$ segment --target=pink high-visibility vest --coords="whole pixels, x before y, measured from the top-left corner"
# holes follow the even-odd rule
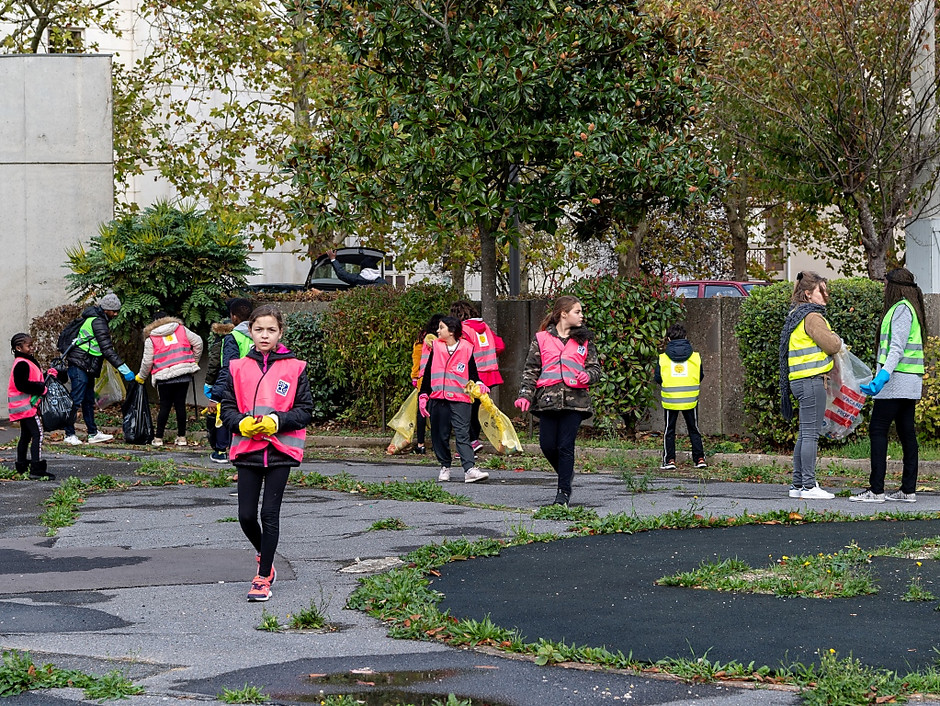
[[[498,371],[498,366],[496,346],[496,335],[488,325],[484,323],[484,330],[479,332],[468,326],[463,328],[463,336],[473,344],[474,349],[473,353],[478,372],[482,373]]]
[[[431,343],[426,340],[422,345],[421,357],[420,358],[418,374],[418,378],[422,378],[425,374],[428,360],[431,352]]]
[[[269,362],[267,371],[263,372],[257,360],[248,357],[230,361],[229,366],[239,412],[245,415],[259,416],[290,411],[293,406],[299,379],[305,373],[306,363],[295,358],[280,359]],[[298,461],[302,461],[306,429],[291,431],[279,431],[274,434],[250,438],[233,433],[229,456],[234,461],[239,456],[271,446]]]
[[[171,332],[163,336],[152,334],[149,337],[153,345],[153,363],[151,372],[152,376],[164,369],[183,363],[196,364],[193,350],[184,327],[179,325]]]
[[[457,402],[471,403],[471,399],[464,389],[469,380],[469,365],[473,351],[472,343],[464,339],[459,340],[456,348],[452,354],[448,352],[446,344],[439,339],[433,342],[433,357],[431,363],[431,398]]]
[[[565,345],[558,337],[551,334],[547,331],[540,331],[535,335],[539,346],[542,365],[542,371],[536,383],[536,387],[543,387],[563,383],[572,388],[587,388],[588,384],[578,383],[574,375],[579,371],[584,371],[588,352],[588,343],[579,344],[570,337]]]
[[[8,408],[10,421],[36,416],[38,412],[38,405],[42,397],[21,392],[15,387],[13,371],[11,370],[8,386]],[[17,358],[14,367],[21,361],[26,362],[29,368],[29,382],[44,382],[44,375],[42,370],[31,360],[24,358]]]

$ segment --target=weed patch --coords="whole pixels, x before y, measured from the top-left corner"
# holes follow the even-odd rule
[[[367,531],[379,531],[383,530],[400,531],[409,529],[409,527],[402,519],[390,517],[375,522],[369,527]]]
[[[444,504],[468,504],[470,499],[462,495],[452,495],[435,482],[430,480],[412,481],[392,481],[381,483],[372,483],[360,481],[350,474],[344,472],[333,476],[327,476],[317,473],[305,473],[295,470],[290,477],[290,482],[300,487],[316,488],[362,495],[371,498],[405,501],[432,502]]]
[[[268,696],[261,691],[258,687],[250,686],[246,683],[243,688],[231,690],[224,687],[218,696],[219,700],[225,703],[234,704],[263,704],[268,700]]]
[[[2,652],[2,664],[0,664],[0,697],[14,696],[27,691],[42,689],[74,687],[82,689],[86,698],[100,701],[121,699],[131,695],[144,694],[144,689],[134,684],[119,671],[113,671],[103,675],[86,674],[76,670],[66,670],[48,664],[38,667],[34,664],[29,653],[15,650]]]
[[[261,622],[256,626],[256,630],[272,632],[281,632],[284,628],[280,623],[278,617],[274,614],[268,613],[266,609],[262,608]]]

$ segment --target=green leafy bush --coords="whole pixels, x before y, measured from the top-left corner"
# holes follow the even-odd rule
[[[299,358],[307,363],[306,373],[309,379],[314,406],[313,416],[314,422],[321,422],[333,419],[342,411],[347,404],[346,390],[340,381],[330,375],[327,366],[325,351],[326,336],[322,325],[327,315],[304,312],[295,312],[285,316],[285,331],[283,342]]]
[[[411,391],[410,378],[412,347],[426,321],[435,313],[447,312],[451,303],[460,297],[453,289],[440,285],[422,283],[403,290],[387,287],[356,287],[338,296],[321,325],[326,334],[325,358],[329,375],[348,389],[351,398],[343,418],[364,420],[380,418],[383,395],[389,417]]]
[[[586,323],[596,334],[595,344],[602,364],[603,376],[600,382],[591,387],[597,424],[611,426],[622,423],[631,431],[653,402],[656,390],[651,383],[655,361],[668,326],[682,318],[681,302],[672,295],[670,289],[661,279],[646,277],[631,279],[612,276],[578,280],[567,292],[579,298],[585,310]]]
[[[940,337],[932,336],[925,341],[924,351],[925,373],[923,380],[923,387],[921,401],[915,406],[915,419],[918,436],[924,442],[936,442],[940,437],[940,371],[938,371],[938,362],[940,362]]]
[[[790,422],[784,421],[779,410],[779,339],[790,304],[793,287],[791,282],[780,282],[770,286],[753,288],[749,297],[742,302],[741,317],[736,329],[745,377],[744,408],[750,434],[762,444],[778,448],[793,444],[798,426],[796,418]],[[864,363],[874,365],[875,345],[883,307],[883,284],[864,278],[850,278],[829,281],[830,297],[825,316],[832,328]],[[864,433],[863,426],[855,434]]]
[[[166,202],[160,202],[138,213],[129,213],[101,226],[98,234],[91,239],[87,249],[81,245],[67,250],[70,288],[79,300],[102,295],[111,289],[121,298],[123,305],[111,328],[123,338],[131,337],[161,310],[180,318],[191,328],[206,332],[211,323],[220,319],[224,300],[229,293],[245,287],[246,278],[255,271],[247,262],[249,253],[248,243],[238,225],[214,220],[192,206],[175,207]]]

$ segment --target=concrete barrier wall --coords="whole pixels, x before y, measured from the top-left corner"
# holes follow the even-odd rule
[[[3,211],[2,232],[3,256],[0,260],[0,280],[4,285],[3,354],[0,358],[0,380],[7,381],[13,361],[5,342],[17,331],[28,331],[31,319],[69,300],[65,277],[66,249],[78,246],[97,232],[99,224],[113,218],[111,56],[96,55],[44,54],[40,55],[0,55],[0,207]]]

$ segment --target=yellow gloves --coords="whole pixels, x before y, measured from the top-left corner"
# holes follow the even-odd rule
[[[253,416],[245,416],[239,423],[239,430],[242,436],[249,437],[253,437],[257,432],[257,422]]]
[[[134,379],[140,384],[144,384],[145,382],[144,378],[143,378],[138,374],[136,374]]]
[[[273,415],[265,415],[259,419],[249,416],[244,417],[239,423],[239,432],[244,436],[253,438],[257,436],[267,436],[275,434],[278,430],[279,424],[277,417]]]

